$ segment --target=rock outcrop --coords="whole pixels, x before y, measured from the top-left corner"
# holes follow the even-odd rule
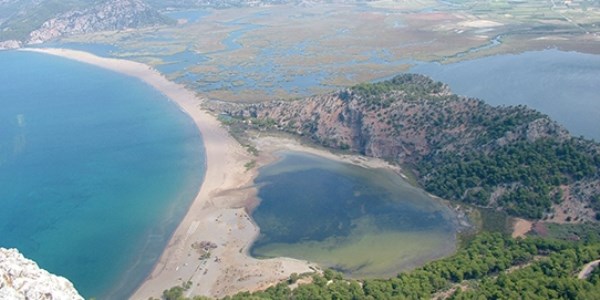
[[[278,129],[308,137],[322,145],[355,151],[365,155],[397,161],[403,164],[414,163],[435,152],[465,152],[476,148],[481,151],[489,151],[493,148],[522,140],[533,141],[547,137],[555,137],[560,140],[570,138],[568,131],[539,112],[521,106],[513,107],[493,107],[478,99],[461,97],[452,94],[447,86],[420,75],[397,76],[395,86],[388,91],[376,91],[378,85],[362,85],[346,90],[311,97],[298,101],[275,101],[239,106],[229,104],[216,108],[235,117],[249,119],[259,128],[269,124]]]
[[[62,14],[43,23],[40,28],[30,33],[29,44],[38,44],[61,36],[101,31],[122,30],[126,29],[168,24],[169,20],[158,12],[140,0],[110,0],[91,7],[87,9],[70,11]]]
[[[578,222],[591,221],[600,217],[600,145],[591,141],[571,137],[567,130],[541,113],[523,106],[509,106],[493,107],[480,100],[453,95],[447,86],[421,75],[405,74],[384,82],[373,84],[363,84],[344,90],[295,101],[276,101],[245,105],[225,103],[212,103],[213,110],[230,115],[232,125],[263,130],[278,130],[302,136],[321,145],[359,153],[396,162],[412,170],[426,190],[440,197],[482,206],[503,208],[515,215],[531,218],[553,217],[552,204],[564,201],[574,202],[586,212],[569,218]]]
[[[45,270],[39,268],[35,262],[26,258],[17,249],[10,249],[0,248],[0,299],[38,299],[59,300],[84,299],[75,289],[72,283],[68,280],[62,277],[51,274]]]

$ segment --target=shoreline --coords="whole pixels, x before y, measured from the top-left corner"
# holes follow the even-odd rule
[[[278,151],[289,151],[309,154],[340,162],[367,168],[388,170],[407,180],[400,167],[380,159],[353,154],[335,153],[327,149],[306,145],[295,139],[276,136],[253,136],[249,142],[259,150],[259,155],[252,155],[236,140],[229,133],[211,112],[204,109],[202,105],[206,100],[179,84],[170,81],[154,69],[144,64],[126,60],[100,57],[83,51],[55,48],[27,48],[19,50],[55,55],[85,63],[137,78],[148,84],[179,106],[182,111],[192,118],[202,137],[206,155],[206,169],[203,181],[196,196],[163,250],[158,261],[154,265],[151,272],[130,298],[146,300],[152,297],[160,298],[164,290],[183,285],[191,280],[190,288],[184,292],[184,296],[190,297],[199,295],[220,298],[244,291],[255,291],[265,289],[289,278],[290,274],[321,272],[317,264],[302,260],[290,258],[256,259],[250,256],[250,248],[259,234],[259,228],[250,215],[253,208],[259,203],[257,187],[253,184],[259,169],[280,159]],[[246,163],[254,162],[254,166],[247,170]]]
[[[27,51],[59,56],[137,78],[160,92],[173,102],[193,120],[202,137],[206,155],[206,172],[198,193],[191,204],[186,214],[177,227],[151,272],[130,298],[146,300],[151,297],[160,297],[165,289],[181,285],[189,280],[193,283],[185,293],[186,296],[201,295],[213,297],[222,297],[242,291],[253,291],[266,288],[288,278],[291,273],[313,272],[317,267],[309,262],[288,258],[260,260],[249,256],[248,250],[260,231],[246,211],[245,204],[250,201],[256,201],[256,188],[252,185],[258,169],[246,170],[244,165],[254,158],[232,137],[216,118],[201,108],[201,104],[206,101],[181,85],[170,81],[154,69],[141,63],[125,60],[100,57],[83,51],[55,48],[25,48],[18,51]],[[202,249],[207,244],[211,246]]]

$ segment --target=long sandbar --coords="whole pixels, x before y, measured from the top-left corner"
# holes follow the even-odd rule
[[[60,56],[138,78],[161,92],[175,103],[193,119],[202,136],[206,155],[206,171],[204,180],[190,208],[174,233],[152,272],[131,298],[145,300],[151,297],[159,297],[164,290],[188,281],[192,282],[190,289],[186,291],[187,296],[198,295],[221,297],[245,290],[255,290],[267,287],[287,278],[293,272],[299,273],[310,272],[314,266],[304,261],[284,258],[264,260],[254,259],[248,255],[248,248],[259,232],[257,227],[251,220],[244,207],[248,202],[252,202],[256,194],[256,189],[252,186],[256,171],[247,171],[244,165],[253,159],[228,133],[220,124],[216,118],[199,108],[204,100],[181,85],[170,81],[154,69],[144,64],[125,60],[101,57],[85,52],[66,49],[46,48],[24,49],[25,50]],[[208,242],[217,248],[210,250],[210,258],[200,259],[201,252],[197,248],[201,242]]]

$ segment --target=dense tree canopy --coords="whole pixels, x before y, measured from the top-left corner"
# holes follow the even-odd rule
[[[577,274],[583,265],[600,257],[600,242],[569,242],[539,238],[515,239],[498,234],[484,233],[474,238],[467,246],[451,257],[429,263],[422,267],[389,279],[377,279],[357,280],[345,279],[338,273],[328,270],[322,275],[312,275],[312,283],[302,284],[292,290],[286,281],[265,290],[253,293],[243,292],[224,299],[419,299],[428,299],[440,293],[445,293],[452,299],[594,299],[595,295],[600,295],[600,270],[596,269],[587,279],[578,279]],[[181,286],[164,292],[165,299],[184,299]]]
[[[255,294],[241,293],[230,299],[246,299],[250,297],[261,299],[427,299],[440,292],[449,291],[452,299],[517,299],[522,298],[543,299],[594,299],[590,296],[600,293],[600,272],[596,272],[587,280],[579,280],[575,276],[581,265],[600,257],[600,244],[584,245],[538,239],[516,240],[497,234],[483,234],[475,239],[464,249],[452,257],[427,264],[423,267],[387,280],[369,280],[357,281],[314,276],[312,284],[303,285],[291,291],[284,283]]]
[[[446,153],[423,160],[419,165],[419,171],[430,176],[425,180],[425,188],[432,193],[448,199],[461,200],[470,203],[485,206],[489,204],[490,195],[497,186],[504,186],[507,191],[497,200],[510,214],[532,218],[541,218],[544,211],[550,208],[552,203],[560,201],[559,195],[552,197],[552,192],[558,192],[557,188],[562,184],[567,184],[577,180],[597,174],[600,167],[600,159],[589,154],[573,140],[562,142],[550,139],[541,139],[532,143],[523,141],[501,147],[490,153],[477,152],[473,151],[462,155]]]

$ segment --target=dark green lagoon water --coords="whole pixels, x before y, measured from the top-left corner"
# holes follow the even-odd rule
[[[322,266],[334,268],[354,277],[381,277],[394,276],[398,271],[414,267],[426,261],[448,255],[455,250],[456,217],[450,209],[409,184],[396,174],[383,170],[366,169],[358,166],[338,162],[311,155],[293,152],[284,152],[280,161],[261,169],[256,182],[260,187],[258,195],[262,201],[253,213],[253,217],[262,232],[250,251],[256,257],[270,257],[285,256],[317,262]]]

